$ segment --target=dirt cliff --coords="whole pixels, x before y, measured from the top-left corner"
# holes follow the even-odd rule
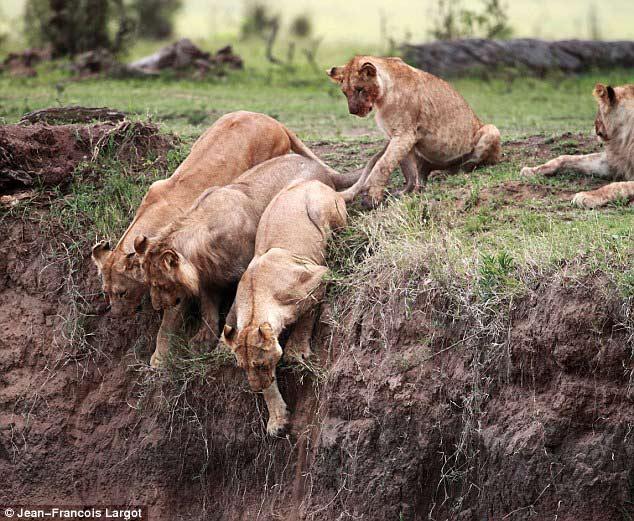
[[[3,210],[0,229],[0,503],[79,504],[148,504],[152,519],[260,520],[389,520],[625,520],[634,517],[634,412],[631,307],[600,274],[580,279],[567,278],[564,271],[548,275],[525,296],[481,317],[488,327],[482,328],[436,285],[428,283],[425,266],[407,275],[398,291],[378,284],[355,294],[343,289],[331,292],[313,341],[320,362],[308,368],[286,367],[280,371],[280,387],[293,412],[290,437],[272,440],[265,433],[266,410],[261,398],[249,392],[244,378],[225,353],[193,353],[183,347],[167,372],[155,373],[147,366],[159,318],[151,309],[125,319],[112,319],[105,310],[96,272],[89,255],[94,231],[60,226],[52,199],[62,194],[35,197],[28,212],[19,205]],[[93,175],[82,182],[100,182]]]

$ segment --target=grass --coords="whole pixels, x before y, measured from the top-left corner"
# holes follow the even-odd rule
[[[202,81],[173,77],[128,80],[96,79],[73,81],[55,64],[41,65],[37,78],[15,79],[0,75],[0,122],[15,123],[24,112],[49,106],[78,104],[115,107],[139,118],[150,117],[166,129],[177,133],[190,142],[223,113],[240,109],[251,110],[272,115],[292,128],[305,140],[329,139],[344,140],[354,143],[364,139],[381,137],[372,118],[361,119],[348,114],[344,96],[325,74],[303,67],[290,71],[258,61],[247,65],[246,70],[232,73],[222,78],[208,78]],[[547,134],[564,130],[589,132],[592,128],[595,106],[591,93],[595,83],[601,81],[619,84],[634,81],[630,71],[615,71],[609,75],[588,75],[581,77],[555,77],[545,80],[513,76],[485,81],[477,79],[461,79],[453,82],[483,120],[498,125],[505,139],[514,139],[527,134]]]

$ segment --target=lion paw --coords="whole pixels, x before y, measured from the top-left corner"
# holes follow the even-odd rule
[[[383,200],[383,190],[379,189],[378,191],[371,191],[363,195],[360,202],[362,208],[367,210],[371,210],[375,209],[380,206]]]
[[[588,208],[590,209],[598,207],[606,203],[602,198],[593,195],[589,192],[579,192],[573,197],[572,202],[573,205],[582,208]]]
[[[520,172],[520,176],[523,177],[532,177],[535,175],[535,171],[534,168],[528,167],[523,167]]]
[[[267,434],[274,437],[280,437],[284,435],[288,429],[290,424],[288,410],[284,409],[283,411],[278,411],[275,415],[271,415],[267,423]]]
[[[190,345],[207,346],[214,346],[217,342],[217,337],[208,327],[203,324],[198,331],[190,340]]]

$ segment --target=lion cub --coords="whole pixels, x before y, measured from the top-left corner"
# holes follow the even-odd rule
[[[595,120],[595,132],[599,140],[605,144],[605,152],[577,156],[567,155],[558,157],[540,166],[534,167],[524,167],[521,171],[521,175],[528,176],[539,174],[549,176],[564,170],[573,170],[585,175],[591,175],[612,180],[626,180],[622,182],[614,182],[593,191],[576,193],[571,203],[581,207],[592,208],[600,207],[618,199],[634,199],[634,85],[614,87],[596,84],[593,94],[599,106]]]
[[[154,236],[163,227],[185,212],[202,192],[209,187],[226,185],[252,167],[269,159],[286,154],[292,150],[306,157],[320,161],[292,132],[270,116],[246,111],[239,111],[223,115],[195,142],[189,155],[170,178],[153,183],[141,203],[131,224],[112,250],[108,241],[101,241],[92,248],[92,258],[102,279],[103,290],[107,295],[113,315],[120,316],[134,313],[149,289],[134,248],[134,240],[138,235]],[[169,339],[182,325],[183,310],[179,306],[165,310],[157,339],[157,348],[149,363],[156,368],[161,363],[158,353],[166,351]]]
[[[253,256],[256,231],[261,215],[274,196],[291,182],[300,179],[316,179],[340,189],[349,187],[358,179],[358,175],[338,175],[322,164],[295,154],[291,154],[269,160],[249,170],[227,186],[210,188],[199,197],[190,209],[152,238],[141,235],[135,239],[134,246],[150,289],[152,304],[155,309],[169,309],[190,298],[200,299],[202,325],[192,341],[199,343],[215,343],[219,333],[219,307],[225,291],[238,282]],[[162,358],[166,352],[160,351],[155,354]]]
[[[237,326],[225,325],[222,338],[236,356],[238,365],[246,371],[251,390],[263,393],[270,413],[266,431],[272,435],[279,435],[287,426],[289,413],[276,383],[275,370],[283,352],[278,339],[284,329],[294,324],[284,352],[285,357],[307,358],[310,354],[310,340],[315,318],[315,307],[323,297],[324,285],[322,279],[327,270],[325,263],[326,244],[333,230],[346,226],[347,216],[344,199],[331,188],[318,181],[297,181],[275,197],[264,213],[257,230],[255,255],[239,283],[236,297],[231,313]]]
[[[418,190],[432,170],[472,169],[479,165],[498,163],[500,156],[500,133],[494,125],[483,125],[463,97],[442,79],[407,65],[399,58],[379,58],[371,56],[355,56],[344,66],[331,68],[327,73],[333,81],[340,85],[347,98],[350,113],[364,118],[374,109],[376,123],[389,139],[388,145],[371,159],[358,183],[344,193],[345,200],[350,201],[360,192],[367,192],[373,205],[381,201],[390,174],[399,164],[405,178],[404,191]]]

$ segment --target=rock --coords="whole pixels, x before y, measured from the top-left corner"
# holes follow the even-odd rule
[[[506,68],[519,68],[540,76],[550,71],[559,71],[567,73],[575,73],[587,71],[594,68],[634,67],[634,41],[613,41],[609,42],[576,40],[548,41],[527,38],[507,40],[468,39],[449,41],[440,41],[424,44],[403,46],[404,59],[414,66],[440,76],[454,76],[483,71],[491,72]]]

